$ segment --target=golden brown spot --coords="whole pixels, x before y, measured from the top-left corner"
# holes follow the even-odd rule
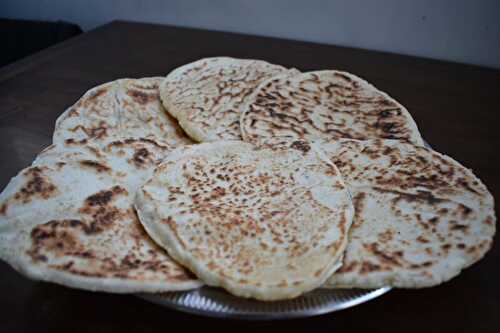
[[[345,264],[341,266],[341,268],[337,271],[340,273],[347,273],[351,272],[355,269],[358,264],[358,262],[357,261],[353,261],[346,265]]]
[[[381,268],[380,266],[367,261],[363,262],[362,263],[360,273],[364,275],[365,274],[380,270]]]
[[[158,95],[156,93],[154,94],[149,94],[136,90],[129,90],[126,94],[133,98],[134,101],[138,103],[143,105],[152,102],[156,101],[158,99]]]
[[[450,221],[450,223],[449,230],[452,231],[458,231],[458,230],[463,232],[467,232],[469,228],[469,226],[467,225],[458,224],[458,222],[454,221]]]
[[[363,192],[359,192],[353,199],[353,203],[355,210],[355,212],[353,222],[353,227],[358,227],[362,224],[361,214],[364,210],[365,200],[366,194]]]
[[[434,225],[438,224],[439,220],[439,219],[438,217],[434,217],[430,219],[429,220],[429,224],[430,222],[433,226]]]
[[[142,148],[135,151],[133,156],[132,161],[137,167],[144,167],[144,165],[148,162],[152,162],[150,158],[151,153],[145,148]],[[148,160],[149,157],[149,161]]]
[[[288,283],[284,280],[283,280],[276,286],[279,287],[287,287],[288,285]]]
[[[446,251],[450,249],[452,247],[451,244],[444,244],[440,247],[445,251]]]
[[[446,208],[442,208],[438,210],[438,215],[443,215],[447,214],[449,210]]]
[[[412,264],[409,266],[412,270],[413,269],[425,268],[433,265],[433,262],[431,261],[427,261],[419,264]]]
[[[369,244],[363,244],[363,246],[366,250],[374,255],[383,262],[393,265],[398,266],[402,265],[401,264],[398,258],[400,257],[399,253],[391,253],[382,251],[378,249],[378,245],[376,243],[373,243]]]
[[[104,190],[90,196],[86,199],[84,205],[79,210],[80,213],[88,215],[92,218],[92,222],[85,228],[85,232],[89,234],[99,233],[108,228],[117,220],[127,214],[127,212],[121,212],[118,208],[108,205],[119,195],[125,195],[129,193],[123,188],[119,186],[115,186],[109,190]]]
[[[122,141],[114,141],[109,144],[109,146],[114,146],[119,147],[131,144],[132,143],[140,142],[147,143],[151,144],[159,148],[165,149],[167,147],[161,144],[160,144],[154,140],[146,138],[129,138]]]
[[[457,184],[461,186],[467,190],[476,194],[481,194],[478,192],[470,186],[466,179],[462,178],[458,178],[460,179],[457,179]]]
[[[465,251],[469,254],[475,254],[473,253],[477,251],[477,247],[475,246],[471,246]]]
[[[458,210],[461,215],[461,217],[465,219],[466,218],[472,213],[472,209],[462,204],[459,204],[458,209]]]
[[[421,243],[429,243],[430,241],[424,237],[420,235],[420,236],[417,237],[416,240]]]
[[[390,190],[383,188],[377,187],[373,187],[373,189],[379,192],[384,193],[391,193],[397,195],[397,197],[391,201],[396,205],[400,200],[404,200],[408,202],[425,202],[429,204],[429,205],[433,205],[444,201],[446,200],[435,197],[431,192],[422,190],[418,190],[416,194],[412,194],[398,191],[394,190]]]
[[[108,92],[108,88],[101,88],[99,89],[98,89],[91,94],[88,99],[90,101],[94,100]]]
[[[421,215],[417,213],[416,215],[415,213],[415,218],[416,218],[418,223],[425,229],[429,229],[431,227],[428,224],[423,221]]]
[[[220,277],[225,278],[228,276],[223,272],[225,271],[220,270],[217,272]]]
[[[324,269],[321,269],[317,270],[314,274],[315,277],[318,277],[322,274],[323,270]]]
[[[87,143],[87,139],[84,139],[77,141],[75,139],[71,138],[67,139],[65,141],[66,146],[67,145],[82,145]]]
[[[216,262],[211,261],[207,264],[207,268],[211,270],[215,270],[218,266],[214,263]]]
[[[292,143],[290,147],[297,150],[304,152],[302,153],[306,153],[311,149],[310,145],[307,142],[303,141],[296,141]]]
[[[224,188],[218,187],[212,191],[210,196],[212,199],[216,199],[225,195],[226,193]]]
[[[78,220],[52,220],[36,227],[32,230],[30,235],[32,240],[31,248],[27,252],[34,262],[39,261],[44,262],[48,260],[47,256],[41,252],[48,252],[57,257],[61,257],[70,252],[75,256],[84,256],[85,250],[74,235],[71,229],[84,224]]]
[[[392,240],[393,238],[394,233],[393,230],[389,229],[384,232],[378,234],[378,238],[379,242],[384,243],[386,243]]]
[[[74,117],[79,116],[79,112],[75,109],[77,108],[72,107],[74,108],[71,108],[68,114],[68,117]]]
[[[89,160],[84,160],[79,162],[81,166],[95,169],[98,172],[109,172],[111,169],[107,166],[98,162]]]
[[[42,169],[38,167],[34,167],[29,169],[23,173],[28,179],[25,185],[14,195],[14,199],[22,202],[23,203],[27,203],[31,201],[32,197],[40,197],[44,199],[47,199],[56,194],[57,190],[56,186],[52,184],[48,181],[46,177],[42,176]]]
[[[68,129],[69,131],[74,132],[75,132],[80,129],[81,130],[88,136],[94,138],[101,138],[106,136],[107,130],[107,124],[103,121],[101,121],[97,127],[91,128],[87,128],[82,125],[78,125],[72,128]]]
[[[109,190],[104,190],[90,196],[85,200],[85,205],[88,206],[103,206],[107,204],[113,200],[117,195],[128,194],[127,190],[124,188],[120,186],[117,185],[115,186]]]
[[[484,223],[489,225],[493,225],[494,221],[493,223],[493,218],[492,216],[488,216],[484,221]]]
[[[8,206],[7,203],[3,203],[0,207],[0,215],[5,215],[7,211]]]
[[[149,258],[138,258],[133,251],[121,258],[112,253],[101,251],[89,251],[77,236],[83,231],[88,237],[93,236],[92,227],[84,220],[53,220],[38,226],[31,232],[32,246],[27,252],[35,262],[48,262],[50,257],[57,258],[58,264],[48,264],[49,268],[63,271],[75,275],[91,277],[110,277],[141,280],[144,272],[160,272],[165,274],[169,280],[183,281],[194,278],[189,272],[173,267],[160,256],[161,252],[159,248],[148,250]],[[138,229],[133,231],[140,233],[145,231]],[[143,235],[140,240],[144,240]]]

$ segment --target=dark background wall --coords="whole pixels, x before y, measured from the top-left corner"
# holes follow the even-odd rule
[[[216,0],[20,0],[0,0],[0,17],[45,20],[63,20],[75,22],[86,31],[115,19],[120,19],[176,25],[281,37],[393,52],[500,68],[500,0],[387,0],[369,1],[353,0],[349,1],[335,0],[237,0],[230,1]]]

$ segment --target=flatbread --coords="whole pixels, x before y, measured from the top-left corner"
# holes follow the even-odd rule
[[[152,174],[154,167],[173,147],[143,137],[112,141],[102,149],[96,148],[102,143],[84,139],[83,142],[70,140],[63,144],[53,145],[42,152],[31,167],[25,169],[12,179],[0,196],[0,257],[24,275],[34,279],[54,282],[76,288],[117,293],[154,292],[191,289],[202,285],[193,275],[170,258],[167,253],[149,238],[139,222],[133,207],[133,196],[138,187]]]
[[[345,255],[343,267],[328,280],[327,285],[335,287],[373,288],[385,286],[408,288],[430,287],[446,281],[458,275],[461,270],[479,260],[490,249],[495,231],[494,201],[484,184],[469,170],[451,158],[427,148],[415,146],[393,140],[338,140],[337,142],[323,145],[325,152],[339,168],[351,193],[356,212],[350,234],[350,239]]]
[[[157,139],[172,145],[188,144],[193,142],[184,133],[177,123],[164,109],[160,101],[158,87],[163,78],[157,77],[138,79],[121,79],[98,86],[88,91],[73,106],[68,109],[57,119],[53,139],[54,144],[61,143],[69,139],[77,141],[92,139],[95,144],[105,144],[110,141],[110,137],[123,139],[137,137]]]
[[[235,295],[263,300],[274,300],[292,298],[320,286],[339,266],[339,260],[346,245],[348,232],[353,214],[353,208],[347,191],[336,167],[320,156],[312,146],[303,141],[275,141],[260,147],[238,141],[221,141],[201,144],[173,152],[156,170],[152,178],[137,192],[136,207],[140,220],[148,232],[171,256],[194,272],[199,278],[209,285],[222,287]]]
[[[241,115],[241,126],[242,136],[245,141],[256,142],[268,137],[285,136],[309,140],[318,139],[328,140],[341,138],[364,139],[380,138],[404,140],[420,146],[425,145],[416,125],[409,112],[399,103],[367,82],[356,76],[345,72],[328,70],[298,74],[293,76],[278,76],[263,82],[249,98]]]
[[[264,61],[256,60],[238,59],[226,57],[215,57],[202,59],[180,67],[169,73],[161,85],[160,90],[163,104],[170,114],[178,119],[180,125],[190,137],[199,142],[223,140],[241,140],[241,134],[239,126],[240,110],[246,99],[262,81],[278,74],[289,72],[285,67],[268,63]],[[293,69],[294,73],[299,72]]]

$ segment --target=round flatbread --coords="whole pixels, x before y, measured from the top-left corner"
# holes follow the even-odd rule
[[[140,137],[160,140],[174,146],[192,143],[190,139],[186,136],[175,120],[164,110],[159,98],[159,85],[163,78],[154,77],[139,79],[121,79],[101,85],[90,90],[82,96],[79,101],[67,110],[57,119],[53,139],[53,143],[62,143],[68,139],[78,141],[92,139],[95,144],[99,145],[110,141],[110,137],[117,138],[125,138]]]
[[[328,281],[326,285],[336,287],[372,288],[386,286],[409,288],[431,287],[446,281],[458,275],[462,269],[481,259],[490,248],[495,231],[494,201],[484,184],[469,170],[451,158],[424,147],[419,147],[394,140],[338,140],[337,142],[323,145],[323,149],[340,170],[351,193],[355,209],[355,214],[343,266]]]
[[[262,81],[278,74],[289,72],[286,68],[258,60],[250,60],[225,57],[215,57],[202,59],[178,68],[169,73],[161,85],[160,90],[163,104],[170,114],[178,119],[179,123],[189,136],[199,142],[223,140],[241,140],[241,134],[239,126],[240,111],[247,98]],[[293,69],[294,73],[299,72]]]
[[[96,148],[101,143],[73,141],[51,146],[42,152],[31,167],[25,169],[12,179],[0,196],[0,257],[20,272],[34,279],[54,282],[76,288],[117,293],[154,292],[191,289],[202,285],[193,275],[170,258],[165,251],[152,241],[142,227],[133,208],[133,197],[137,189],[152,173],[155,166],[172,148],[166,144],[143,138],[130,138],[111,142],[103,149]]]
[[[241,115],[241,126],[242,136],[245,141],[256,142],[268,137],[285,136],[309,140],[316,139],[330,140],[339,138],[366,139],[380,138],[404,140],[420,146],[425,145],[416,125],[409,112],[399,103],[367,82],[356,76],[345,72],[329,70],[298,74],[291,76],[284,75],[275,77],[263,82],[249,98]]]
[[[274,142],[260,147],[238,141],[220,141],[197,145],[179,152],[174,151],[156,170],[152,178],[137,192],[136,207],[139,217],[145,228],[168,251],[170,255],[188,268],[209,285],[220,286],[238,296],[255,298],[261,300],[274,300],[291,298],[322,285],[336,268],[346,245],[348,232],[353,214],[353,208],[347,191],[336,167],[320,157],[314,148],[305,141]]]

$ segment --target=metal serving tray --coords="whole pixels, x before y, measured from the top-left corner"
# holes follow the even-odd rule
[[[185,312],[206,316],[224,318],[257,320],[274,319],[284,319],[306,317],[324,314],[344,309],[363,303],[380,296],[389,291],[390,287],[369,290],[357,289],[317,289],[291,300],[267,302],[241,298],[232,295],[219,288],[204,286],[195,290],[176,292],[170,292],[158,294],[140,294],[139,297],[154,303],[167,307]]]

